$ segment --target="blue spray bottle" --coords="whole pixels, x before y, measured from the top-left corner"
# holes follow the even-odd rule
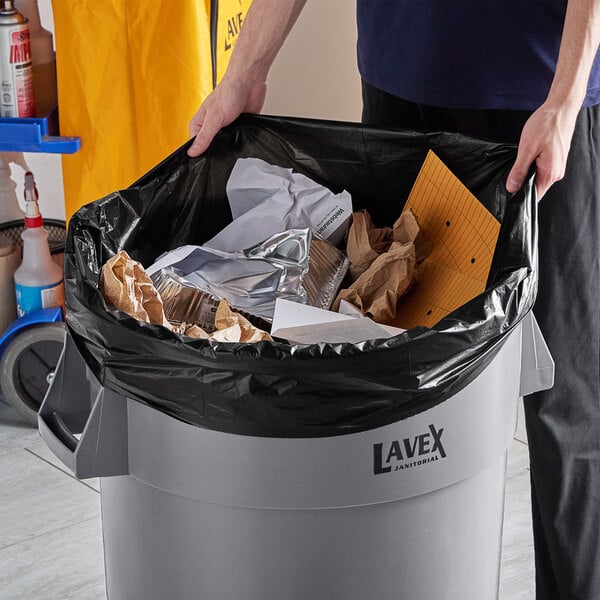
[[[64,307],[64,286],[62,269],[52,259],[48,242],[48,233],[43,226],[43,220],[38,207],[38,194],[32,173],[28,171],[25,175],[25,229],[21,235],[23,242],[23,257],[22,262],[15,272],[14,277],[16,293],[18,317],[20,317],[34,310],[55,307]]]

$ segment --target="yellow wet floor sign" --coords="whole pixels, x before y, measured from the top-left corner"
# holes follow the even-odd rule
[[[213,38],[214,80],[215,85],[220,81],[226,70],[232,51],[240,32],[244,20],[252,0],[230,0],[226,2],[213,0],[211,10],[213,29],[212,40]]]

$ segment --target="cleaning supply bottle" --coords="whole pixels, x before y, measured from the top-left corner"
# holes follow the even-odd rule
[[[21,235],[23,242],[23,258],[21,264],[14,273],[18,316],[20,317],[34,310],[55,307],[64,307],[64,286],[62,269],[52,259],[48,242],[48,233],[43,226],[43,222],[38,205],[38,195],[32,172],[26,172],[25,177],[25,204],[26,210],[25,229]]]
[[[7,236],[0,232],[0,336],[4,332],[9,325],[16,319],[17,315],[15,296],[13,289],[14,273],[21,261],[21,250],[19,245],[15,243]]]
[[[57,81],[55,55],[52,33],[42,27],[37,0],[15,0],[15,7],[29,20],[29,28],[34,92],[36,111],[39,116],[46,116],[57,106]]]
[[[17,11],[12,0],[0,0],[0,84],[2,93],[0,100],[0,116],[28,118],[36,116],[29,29],[29,24],[27,18]]]
[[[11,177],[11,171],[10,164],[13,163],[22,167],[25,172],[29,170],[22,153],[12,152],[0,152],[0,223],[16,220],[23,220],[25,216],[19,205],[15,191],[17,184]]]

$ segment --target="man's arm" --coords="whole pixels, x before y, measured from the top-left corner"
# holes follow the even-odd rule
[[[531,116],[524,126],[519,144],[517,159],[507,179],[506,187],[509,192],[516,192],[523,184],[532,163],[536,162],[536,189],[540,200],[550,186],[564,176],[565,167],[577,116],[584,100],[592,66],[600,41],[600,0],[569,0],[556,70],[547,99]]]
[[[189,126],[190,135],[197,137],[187,152],[191,156],[197,156],[204,152],[220,129],[234,120],[243,112],[260,112],[265,100],[267,74],[277,54],[305,4],[306,0],[253,0],[244,22],[233,52],[226,72],[221,82],[205,100],[191,120]]]

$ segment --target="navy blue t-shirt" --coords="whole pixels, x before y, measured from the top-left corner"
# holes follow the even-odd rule
[[[358,0],[358,61],[361,77],[376,87],[406,100],[426,105],[456,108],[488,108],[534,110],[545,100],[554,74],[566,9],[567,0],[522,0],[506,1],[484,0]],[[597,54],[592,71],[584,106],[600,104],[600,60]]]

